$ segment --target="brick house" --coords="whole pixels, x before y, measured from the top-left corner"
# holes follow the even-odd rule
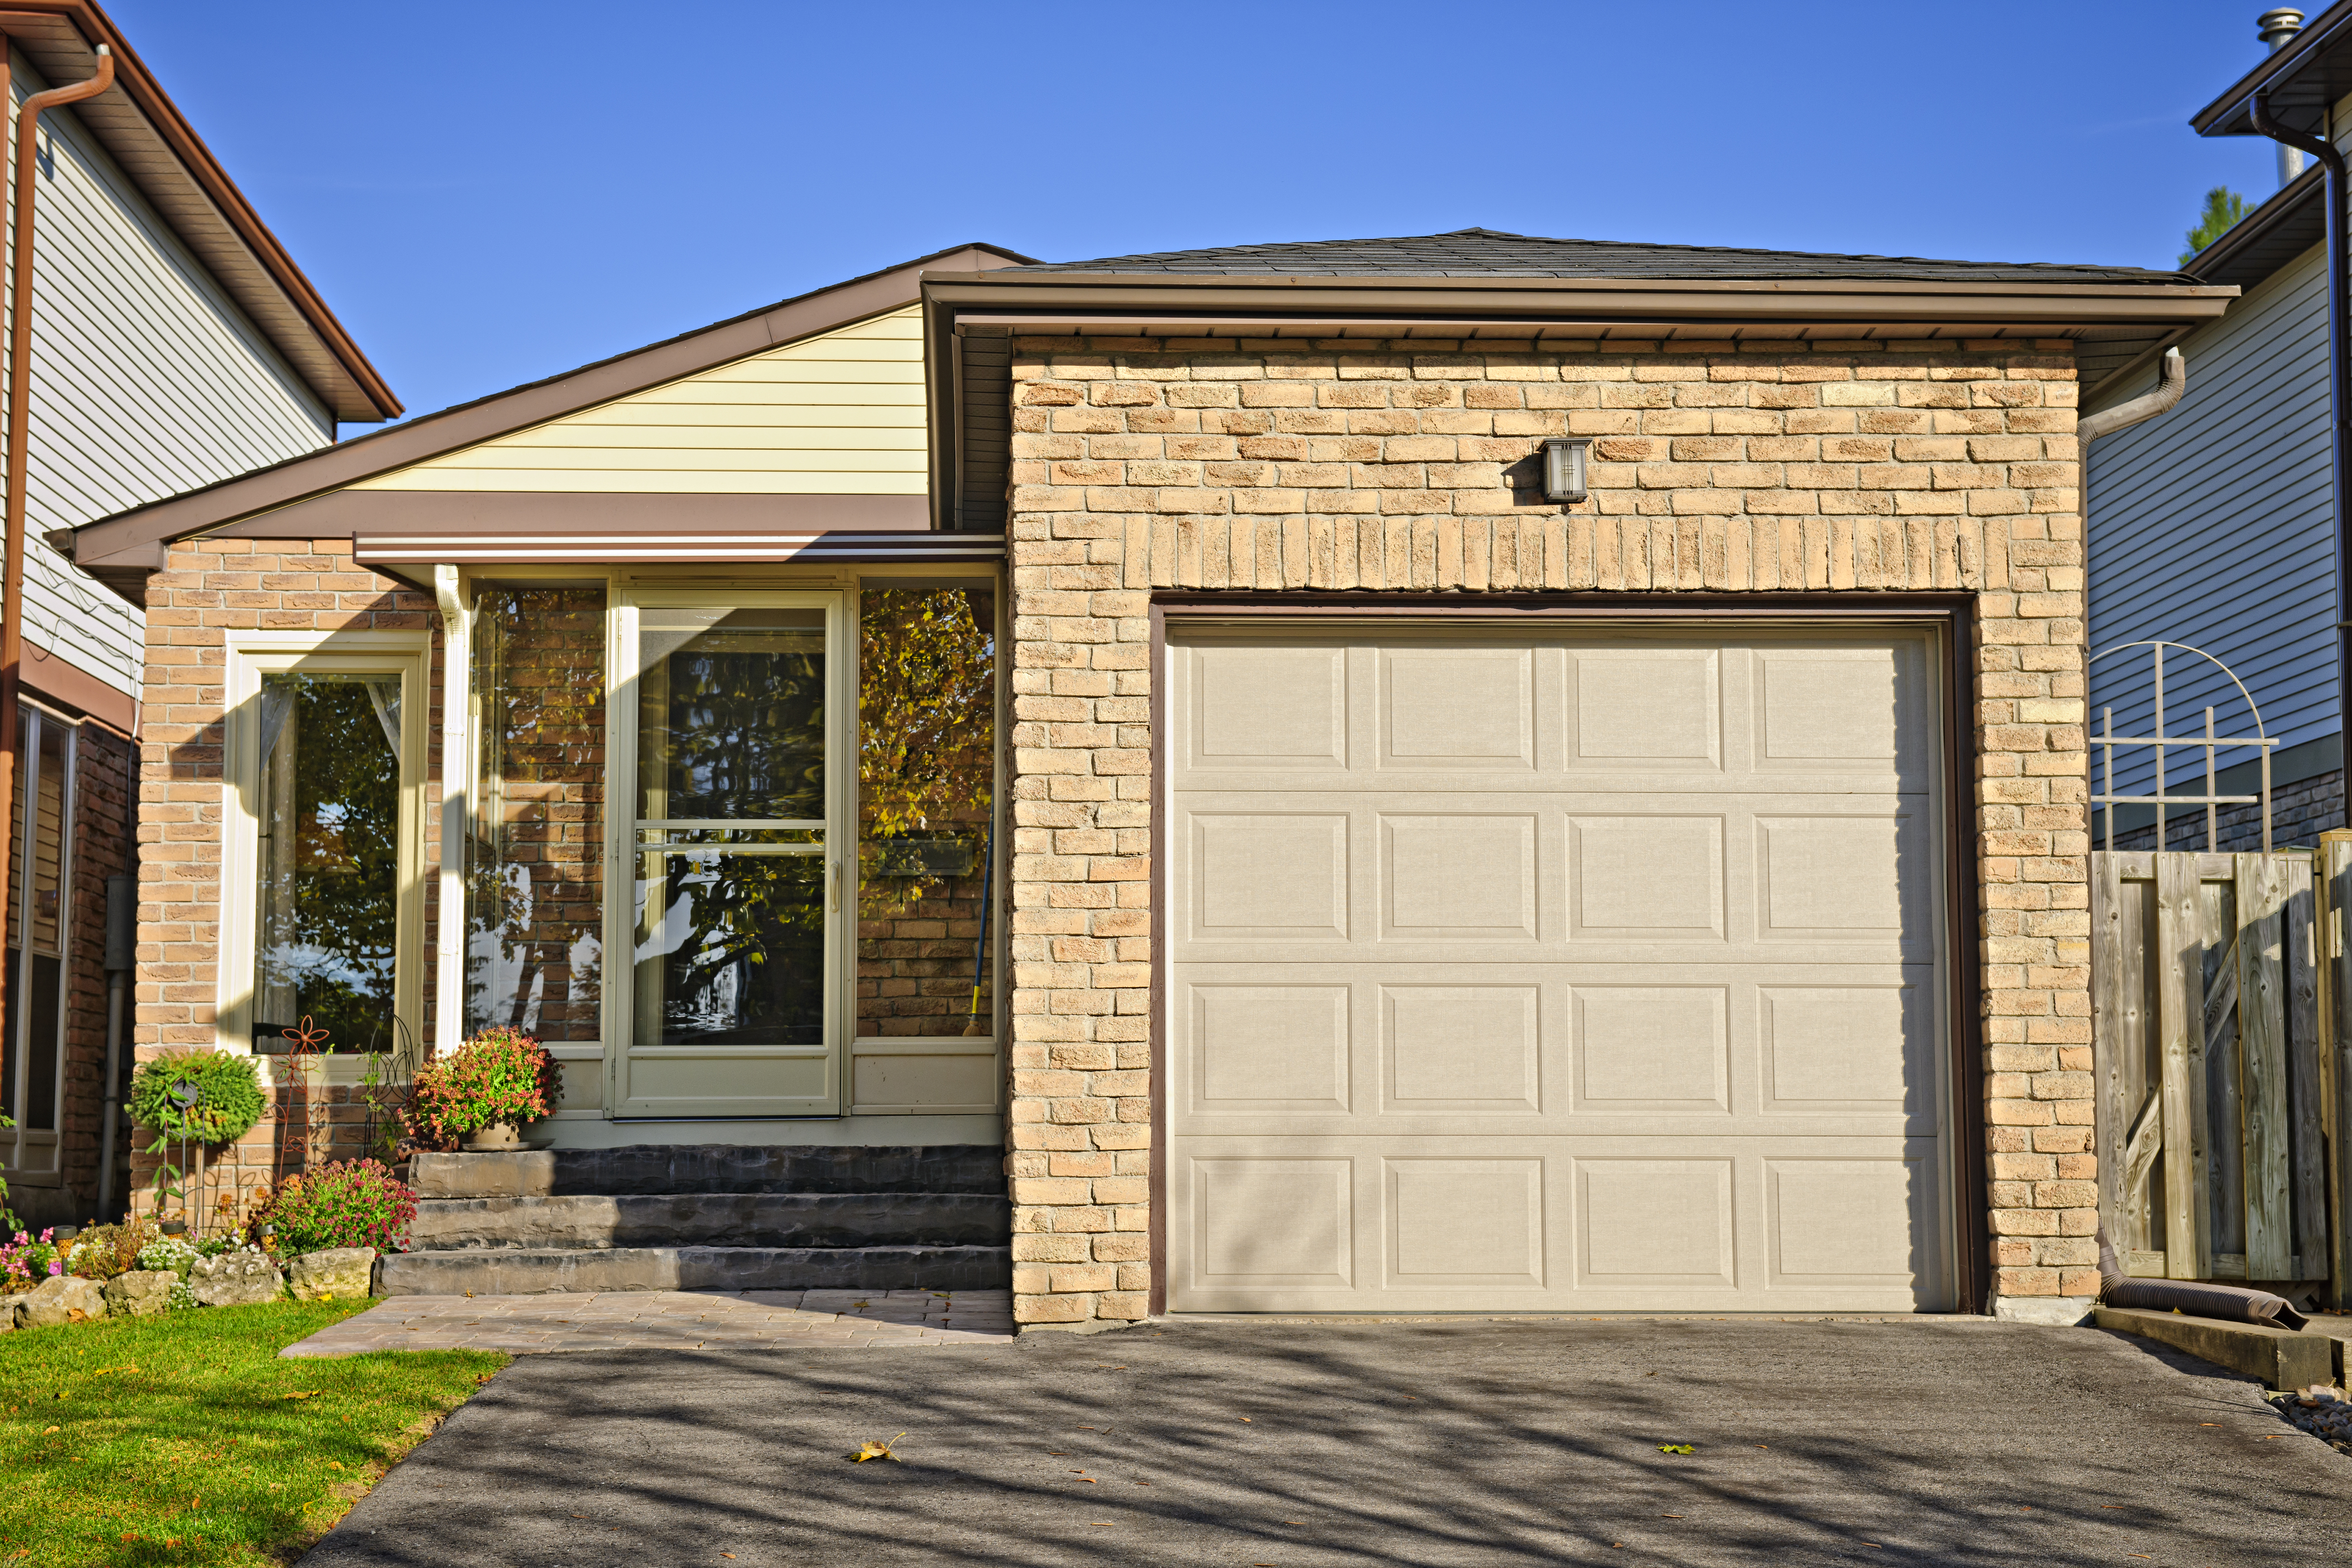
[[[903,267],[80,530],[84,566],[143,582],[151,616],[139,1041],[251,1048],[296,1007],[446,1047],[486,1021],[535,1027],[568,1065],[528,1205],[582,1192],[703,1194],[669,1232],[454,1234],[386,1267],[387,1289],[610,1288],[624,1282],[1011,1284],[1024,1324],[1081,1326],[1183,1310],[2057,1310],[2094,1289],[2076,386],[2231,296],[2176,274],[1541,240],[1475,231],[1042,265],[981,246]],[[280,832],[353,865],[384,941],[362,963],[318,961],[331,934],[281,910]],[[772,1212],[783,1189],[828,1194],[887,1218],[824,1234]],[[344,831],[372,811],[385,826],[372,861]]]

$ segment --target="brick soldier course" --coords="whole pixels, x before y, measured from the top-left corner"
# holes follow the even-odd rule
[[[1139,1319],[1150,1311],[1150,595],[1163,589],[1449,593],[1966,591],[1975,595],[1975,811],[1993,1292],[2003,1299],[2096,1293],[2085,812],[2084,568],[2071,341],[1560,342],[1019,337],[1013,346],[1013,1091],[1011,1115],[1015,1318],[1027,1325]],[[1549,436],[1592,437],[1587,501],[1563,510],[1533,491],[1538,442]]]

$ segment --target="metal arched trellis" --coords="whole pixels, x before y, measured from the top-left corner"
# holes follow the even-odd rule
[[[2216,657],[2189,645],[2160,640],[2140,640],[2115,645],[2093,654],[2087,663],[2135,648],[2150,648],[2153,661],[2154,734],[2146,736],[2115,735],[2112,705],[2103,708],[2101,731],[2091,742],[2103,750],[2101,788],[2089,796],[2094,808],[2105,808],[2104,848],[2114,850],[2116,805],[2153,805],[2156,811],[2156,849],[2166,848],[2168,806],[2202,806],[2206,816],[2206,851],[2218,850],[2218,807],[2226,805],[2259,805],[2263,853],[2272,851],[2271,750],[2281,742],[2267,736],[2259,710],[2242,680]],[[2192,654],[2219,668],[2239,692],[2252,716],[2256,732],[2253,737],[2216,735],[2214,707],[2204,707],[2202,734],[2168,736],[2165,691],[2165,653],[2168,648]],[[2260,763],[2260,793],[2252,795],[2221,795],[2216,793],[2216,754],[2219,750],[2254,749]],[[2114,752],[2117,746],[2143,746],[2155,752],[2155,795],[2116,795],[2114,784]],[[2167,749],[2203,750],[2205,789],[2203,795],[2174,795],[2168,792]]]

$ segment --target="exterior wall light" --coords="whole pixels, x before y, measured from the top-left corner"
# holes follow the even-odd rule
[[[1586,438],[1550,438],[1543,443],[1544,495],[1547,500],[1565,503],[1580,502],[1587,499],[1586,461],[1590,440]]]

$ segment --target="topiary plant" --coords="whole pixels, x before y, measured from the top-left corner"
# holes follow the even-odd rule
[[[259,1238],[265,1225],[272,1227],[265,1245],[284,1258],[331,1247],[369,1247],[383,1254],[400,1250],[405,1246],[406,1227],[416,1213],[414,1192],[374,1159],[330,1163],[316,1171],[290,1176],[253,1216],[253,1234]]]
[[[402,1113],[403,1123],[418,1147],[433,1151],[453,1148],[460,1136],[503,1123],[518,1123],[545,1117],[560,1097],[561,1068],[536,1037],[498,1026],[479,1032],[449,1056],[431,1061],[417,1070],[408,1107]]]
[[[164,1055],[140,1064],[133,1076],[128,1104],[136,1121],[160,1134],[152,1152],[160,1152],[164,1142],[183,1140],[212,1146],[234,1142],[258,1122],[267,1108],[253,1058],[215,1050],[194,1050]]]
[[[133,1074],[128,1104],[135,1121],[158,1134],[148,1152],[161,1154],[173,1142],[197,1144],[197,1186],[202,1187],[202,1148],[234,1142],[257,1124],[267,1107],[253,1058],[213,1049],[171,1053],[141,1063]],[[188,1205],[184,1173],[178,1166],[167,1162],[158,1168],[155,1183],[158,1199],[167,1195],[178,1199],[184,1212]]]

